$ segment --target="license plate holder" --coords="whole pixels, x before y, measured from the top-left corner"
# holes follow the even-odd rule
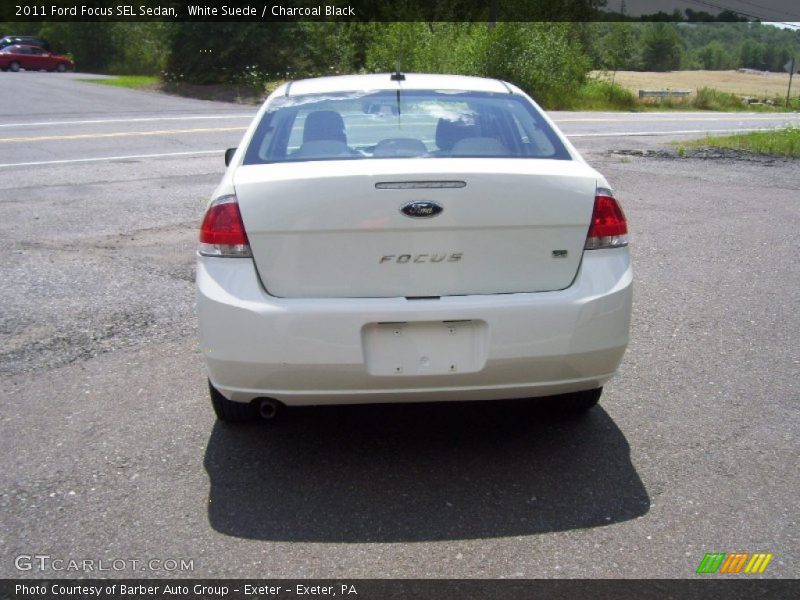
[[[374,323],[366,325],[362,331],[362,343],[367,370],[370,375],[385,376],[408,376],[441,375],[476,372],[482,370],[486,362],[487,346],[487,326],[484,321],[468,320],[464,321],[441,321]]]

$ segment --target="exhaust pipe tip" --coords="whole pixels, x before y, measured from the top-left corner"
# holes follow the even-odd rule
[[[279,408],[279,404],[276,400],[269,398],[264,398],[259,401],[258,406],[258,412],[260,417],[265,420],[269,420],[274,419],[277,414]]]

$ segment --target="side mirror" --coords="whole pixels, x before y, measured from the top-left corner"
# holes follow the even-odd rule
[[[225,152],[224,157],[226,166],[229,166],[230,163],[237,149],[238,148],[228,148]]]

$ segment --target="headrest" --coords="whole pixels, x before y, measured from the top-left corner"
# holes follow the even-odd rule
[[[346,135],[344,131],[344,122],[342,117],[338,112],[331,110],[319,110],[308,114],[305,121],[303,136],[303,143],[322,140],[334,140],[346,143]]]
[[[477,136],[478,132],[473,117],[466,115],[462,115],[456,120],[440,118],[437,124],[436,133],[436,144],[439,149],[445,151],[450,151],[457,142],[464,138]]]
[[[469,137],[459,140],[454,146],[451,152],[452,156],[507,156],[508,152],[502,142],[495,138],[489,137]]]

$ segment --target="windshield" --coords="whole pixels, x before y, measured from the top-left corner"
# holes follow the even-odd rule
[[[327,94],[281,97],[272,99],[246,151],[244,164],[351,159],[469,157],[570,159],[569,154],[552,129],[525,98],[512,94],[442,91],[375,91],[341,94]]]

